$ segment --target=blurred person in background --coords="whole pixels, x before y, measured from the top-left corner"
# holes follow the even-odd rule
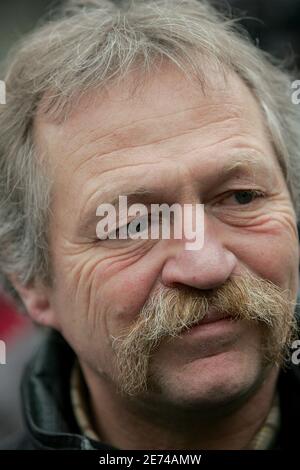
[[[224,296],[229,298],[229,290],[225,290],[227,285],[234,291],[234,287],[240,289],[241,285],[225,284],[237,275],[244,280],[245,301],[251,299],[251,291],[261,294],[270,288],[269,296],[262,297],[266,303],[275,298],[275,305],[271,304],[276,313],[276,301],[277,307],[284,308],[284,310],[293,312],[294,311],[292,306],[296,299],[297,287],[298,286],[297,269],[298,268],[298,247],[297,247],[297,239],[293,236],[297,220],[292,211],[292,201],[296,212],[296,202],[294,199],[295,185],[290,187],[288,180],[286,183],[290,192],[291,202],[288,197],[282,182],[282,203],[286,210],[286,217],[283,218],[282,225],[290,227],[285,234],[284,229],[281,234],[279,228],[274,236],[274,247],[276,246],[276,234],[279,245],[286,243],[289,236],[291,241],[287,251],[278,252],[278,267],[282,259],[287,259],[284,255],[290,257],[290,261],[286,261],[280,275],[276,271],[276,262],[273,262],[271,270],[265,272],[263,268],[251,264],[253,261],[246,263],[242,256],[242,263],[238,256],[235,254],[237,260],[236,263],[225,265],[222,275],[219,273],[217,267],[213,268],[210,275],[219,277],[217,282],[216,279],[206,279],[200,268],[197,280],[197,275],[191,279],[189,270],[196,270],[197,267],[192,258],[190,260],[190,269],[188,265],[185,267],[185,259],[178,257],[179,268],[176,265],[170,270],[170,273],[163,276],[163,268],[155,283],[155,289],[150,290],[150,278],[147,285],[140,283],[141,293],[135,292],[135,295],[125,297],[131,289],[134,292],[134,283],[139,287],[139,283],[129,276],[129,285],[125,282],[125,270],[123,279],[121,274],[115,276],[114,287],[111,286],[113,292],[119,292],[120,298],[117,300],[110,297],[109,290],[103,290],[98,302],[104,302],[103,306],[93,313],[91,303],[95,304],[95,299],[86,297],[83,291],[74,290],[72,275],[52,286],[49,278],[46,277],[48,260],[46,254],[47,243],[42,239],[36,239],[37,234],[30,231],[29,228],[19,226],[18,231],[29,230],[26,235],[32,237],[31,241],[42,245],[44,258],[40,258],[39,270],[34,271],[33,260],[30,268],[21,275],[21,272],[13,272],[9,276],[6,274],[5,281],[7,286],[9,281],[19,295],[19,298],[26,307],[27,311],[36,323],[45,325],[60,332],[60,335],[51,334],[38,359],[30,366],[30,372],[32,375],[27,375],[27,380],[25,380],[23,400],[29,399],[29,390],[40,404],[46,414],[50,410],[55,410],[53,423],[48,423],[55,427],[58,422],[64,421],[63,428],[54,430],[62,437],[59,446],[63,448],[67,445],[63,434],[73,433],[72,448],[103,448],[114,446],[123,448],[138,448],[138,447],[157,446],[153,448],[172,448],[172,446],[177,446],[173,448],[180,448],[185,445],[186,448],[205,447],[206,445],[208,448],[270,448],[271,447],[286,447],[288,445],[292,446],[292,431],[286,430],[287,410],[281,413],[280,401],[285,401],[290,388],[285,384],[281,395],[275,393],[278,376],[273,370],[271,374],[267,365],[270,364],[270,356],[263,368],[261,363],[261,370],[258,368],[261,358],[251,359],[253,377],[248,378],[250,382],[247,385],[246,380],[246,375],[242,381],[243,373],[246,371],[239,370],[240,381],[245,383],[232,383],[232,390],[227,390],[227,396],[222,397],[224,410],[231,408],[235,402],[237,407],[241,404],[239,409],[244,410],[243,419],[247,417],[247,400],[243,400],[243,395],[248,398],[249,412],[253,408],[255,401],[251,402],[250,398],[255,396],[254,392],[257,392],[264,385],[265,402],[262,400],[260,411],[263,409],[262,415],[265,419],[263,423],[258,420],[250,428],[252,435],[250,436],[242,429],[234,436],[233,432],[232,439],[221,439],[220,436],[214,436],[213,432],[208,442],[201,443],[201,427],[199,428],[199,442],[193,441],[191,435],[184,435],[183,430],[174,431],[178,422],[174,419],[173,428],[163,431],[164,423],[154,422],[152,424],[148,414],[154,410],[161,411],[161,405],[167,410],[166,403],[169,405],[169,412],[174,416],[174,409],[177,411],[178,419],[184,417],[187,423],[192,424],[193,435],[197,427],[196,424],[190,416],[189,409],[194,413],[199,410],[200,416],[203,416],[203,409],[209,410],[208,416],[203,418],[203,424],[207,426],[216,409],[218,416],[221,399],[216,392],[218,388],[225,394],[224,381],[227,381],[228,377],[223,377],[222,381],[213,383],[214,377],[206,377],[204,372],[201,380],[201,361],[203,366],[205,351],[198,351],[199,358],[195,361],[195,368],[199,362],[199,384],[190,382],[196,393],[202,379],[207,381],[207,390],[216,393],[215,402],[204,397],[198,399],[200,403],[196,403],[189,390],[189,396],[186,395],[187,391],[176,389],[176,378],[172,371],[172,364],[166,364],[165,370],[157,368],[157,364],[152,364],[152,370],[151,370],[150,357],[159,343],[157,362],[165,357],[171,357],[174,354],[174,363],[176,358],[176,341],[174,344],[174,351],[164,346],[164,340],[173,334],[182,335],[185,326],[179,322],[179,324],[173,324],[170,317],[169,330],[163,334],[162,329],[158,335],[156,342],[152,343],[148,337],[146,344],[140,344],[140,348],[146,348],[136,352],[136,357],[130,348],[133,348],[133,343],[120,341],[120,349],[113,347],[114,342],[111,339],[118,338],[118,333],[123,332],[121,327],[125,327],[129,340],[134,331],[147,338],[146,331],[141,328],[143,325],[136,324],[133,321],[134,314],[138,317],[139,306],[145,316],[147,313],[151,319],[152,312],[150,306],[156,305],[156,314],[166,311],[166,305],[172,314],[172,309],[167,294],[177,295],[178,305],[183,305],[183,311],[187,314],[185,327],[191,329],[195,321],[195,315],[200,315],[196,319],[198,322],[201,321],[201,312],[204,313],[204,307],[200,302],[194,313],[192,307],[199,294],[200,299],[203,298],[202,293],[215,294],[215,297],[212,297],[212,305],[218,305],[220,310],[220,298],[217,294],[221,292],[223,297],[222,298],[224,302]],[[53,50],[48,42],[48,55],[45,56],[53,68],[51,71],[49,67],[48,75],[42,76],[42,71],[38,76],[42,93],[39,96],[36,89],[35,107],[43,103],[43,96],[50,92],[50,98],[53,84],[57,85],[56,81],[52,82],[55,73],[60,87],[55,92],[59,95],[53,106],[62,105],[63,92],[69,93],[81,92],[87,88],[93,90],[92,82],[90,84],[87,77],[83,90],[68,89],[68,80],[74,79],[72,72],[75,73],[72,67],[65,71],[65,76],[59,75],[63,70],[63,62],[61,63],[61,69],[56,69],[56,56],[59,38],[63,33],[64,26],[69,31],[69,40],[71,41],[73,32],[75,34],[77,26],[80,29],[81,23],[83,23],[82,28],[84,27],[84,20],[86,20],[88,26],[90,20],[93,23],[93,14],[95,18],[98,13],[100,17],[101,8],[103,8],[103,13],[107,13],[105,7],[112,16],[112,23],[117,11],[106,2],[73,2],[74,8],[67,11],[65,19],[57,20],[58,25],[57,45],[53,37]],[[59,142],[59,134],[62,134],[62,137],[69,132],[71,143],[73,138],[76,148],[75,136],[77,131],[81,131],[83,125],[83,136],[85,131],[87,136],[89,133],[94,133],[96,130],[86,118],[85,110],[87,105],[91,110],[94,109],[88,98],[86,103],[84,100],[80,102],[79,113],[72,113],[68,124],[59,128],[55,111],[59,116],[60,110],[51,109],[52,103],[50,99],[50,113],[53,111],[53,116],[50,114],[49,122],[47,120],[47,100],[44,112],[42,105],[40,114],[36,114],[36,107],[28,112],[28,118],[31,112],[34,119],[34,128],[40,131],[35,135],[35,139],[42,139],[41,135],[45,138],[47,133],[47,148],[51,152],[50,142],[57,140],[59,147],[63,144]],[[161,87],[156,83],[152,91],[150,88],[145,95],[146,96],[146,103],[151,111],[151,92],[155,98],[157,93],[161,93],[165,100],[168,102],[167,89],[174,86],[176,88],[178,86],[179,90],[183,90],[183,99],[194,101],[195,96],[187,96],[181,76],[176,73],[176,67],[174,69],[171,68],[168,75],[168,67],[160,70],[162,83]],[[290,334],[293,329],[292,314],[288,322],[277,325],[278,330],[281,329],[284,334],[282,338],[273,338],[273,350],[269,344],[270,351],[273,353],[272,359],[276,351],[278,364],[281,365],[280,358],[284,348],[289,342]],[[111,116],[120,112],[114,103],[115,95],[129,115],[129,111],[124,103],[129,101],[138,114],[139,104],[138,101],[131,102],[127,95],[126,87],[131,88],[129,76],[124,75],[125,85],[123,92],[119,96],[112,83],[112,96],[109,95],[107,105],[112,104]],[[140,428],[147,436],[149,428],[153,434],[153,439],[142,439],[141,442],[138,442],[137,436],[133,435],[127,442],[120,430],[121,425],[124,426],[124,419],[127,423],[128,430],[135,427],[138,420]],[[66,261],[65,269],[67,266],[72,267],[75,277],[81,275],[71,258],[76,259],[75,252],[68,251],[66,246],[52,245],[52,256],[60,250],[61,259]],[[38,376],[49,358],[53,358],[46,371],[49,373],[48,379],[41,385],[46,389],[40,396],[34,395],[37,391],[30,388],[36,373]],[[239,99],[247,99],[250,107],[253,109],[252,118],[260,116],[253,101],[251,102],[251,93],[237,81],[235,85],[239,87],[241,96],[235,96],[236,101],[233,100],[230,104],[233,107],[237,105]],[[255,308],[251,312],[239,311],[239,321],[255,322],[262,327],[271,323],[271,318],[255,318]],[[33,191],[38,191],[38,188],[32,188],[32,195],[27,194],[26,197],[33,198],[27,208],[22,204],[25,203],[25,194],[12,194],[12,197],[16,197],[20,204],[20,210],[27,211],[28,221],[34,214],[30,212],[34,205],[33,202],[37,196]],[[74,55],[68,59],[76,64],[77,71],[83,74],[87,63],[92,68],[93,65],[93,57],[85,56],[86,63],[81,60],[84,58]],[[92,322],[97,322],[98,317],[100,322],[110,320],[101,320],[101,318],[105,318],[112,309],[113,314],[112,324],[107,326],[102,330],[98,324],[97,333],[92,331]],[[47,429],[40,429],[39,432],[43,432],[43,438],[40,438],[39,442],[34,444],[41,448],[51,447],[50,433],[47,439]],[[68,245],[74,245],[74,250],[77,244],[78,266],[84,266],[84,258],[81,257],[79,247],[83,242],[78,242],[73,239],[65,238]],[[64,237],[62,230],[68,238],[70,227],[65,227],[56,222],[56,229],[62,231],[55,233],[55,240],[59,240],[59,236]],[[38,440],[36,435],[33,436],[33,429],[28,430],[32,438],[28,437],[23,441],[22,446],[31,448],[34,447],[33,442]],[[39,60],[38,36],[36,36],[36,43],[34,42],[34,36],[31,44],[31,57]],[[253,343],[248,345],[250,351],[259,351],[260,343],[253,327]],[[213,10],[207,9],[207,15],[210,15],[216,29],[226,24],[214,16]],[[64,191],[72,188],[71,181],[60,181],[60,189],[63,193],[57,193],[57,197],[61,198],[61,194],[65,195]],[[241,268],[252,267],[251,271],[261,275],[251,284],[254,279],[241,276],[248,271]],[[50,382],[57,379],[61,380],[61,389],[58,392],[51,389]],[[12,75],[8,74],[7,81],[9,87],[10,79],[13,81],[17,75],[18,65],[12,67]],[[220,83],[210,83],[210,90],[217,98],[217,90],[220,88]],[[291,110],[289,118],[290,129],[284,129],[292,134],[293,119],[296,119],[296,110],[293,118]],[[105,96],[101,96],[98,104],[100,115],[98,116],[95,113],[94,117],[101,122],[101,103]],[[43,419],[43,416],[30,416],[38,421],[35,422],[35,431]],[[58,269],[64,272],[64,266],[56,264],[55,279],[59,279]],[[146,261],[143,269],[149,275],[153,269]],[[70,206],[60,209],[62,214],[70,214],[72,211]],[[81,10],[80,3],[87,4],[87,16],[80,15],[84,7],[83,5]],[[140,356],[147,357],[147,371],[140,361]],[[85,325],[84,318],[84,312],[89,313],[91,308],[91,317]],[[211,366],[212,373],[218,375],[218,363]],[[192,375],[192,368],[185,378],[188,387],[189,388],[190,375]],[[66,302],[69,304],[74,294],[79,303],[67,305]],[[24,106],[25,107],[25,89],[30,90],[23,80]],[[236,339],[240,335],[242,338],[242,330],[239,332],[231,333]],[[46,394],[50,389],[51,403],[46,401]],[[222,434],[222,427],[216,418],[211,421],[215,424],[218,423],[220,427],[220,435]],[[290,291],[291,297],[287,299],[283,295],[286,290]],[[220,351],[213,351],[208,354],[219,357]],[[105,413],[98,401],[109,407]],[[271,281],[271,284],[258,282],[262,278]],[[49,33],[46,27],[41,36],[51,34],[51,27]],[[40,171],[42,173],[41,168],[28,168],[28,171]],[[262,66],[268,67],[270,64],[267,61],[264,63],[261,55]],[[187,287],[191,289],[176,290],[176,286]],[[180,106],[181,95],[178,93],[178,101],[175,106]],[[291,373],[286,382],[295,380]],[[209,53],[215,58],[217,48]],[[238,67],[232,58],[231,68]],[[62,339],[64,337],[71,347],[70,350]],[[227,423],[227,427],[224,425],[225,430],[235,427]],[[205,102],[202,103],[199,97],[199,107],[206,106]],[[14,104],[13,99],[10,103],[15,106],[14,110],[18,110],[16,101]],[[149,294],[151,301],[148,306],[146,293]],[[279,168],[273,169],[279,179]],[[224,292],[217,289],[223,285],[226,286]],[[193,347],[190,343],[190,354],[194,355]],[[21,166],[22,156],[20,152],[18,161]],[[40,227],[39,237],[46,228]],[[16,57],[22,62],[22,50],[19,56]],[[99,83],[96,83],[101,91],[101,82],[98,76]],[[232,304],[229,303],[229,307],[234,305],[234,296],[231,299]],[[177,78],[174,83],[170,78],[173,75]],[[127,363],[122,363],[121,358],[127,358]],[[238,412],[235,418],[239,428]],[[79,360],[74,362],[74,354],[72,349]],[[63,403],[63,410],[60,410],[58,404]],[[3,259],[8,256],[8,253],[2,253]],[[166,421],[170,420],[170,414],[165,416]],[[140,336],[132,336],[136,342]],[[285,85],[282,75],[282,82],[277,85]],[[280,205],[278,205],[278,215],[281,212]],[[103,343],[101,349],[96,342]],[[127,286],[123,293],[122,284]],[[229,82],[237,79],[231,76]],[[17,147],[15,148],[15,158],[17,158]],[[107,366],[104,365],[104,358],[107,359]],[[203,2],[199,1],[199,11]],[[225,423],[226,420],[223,416],[221,422]],[[134,13],[131,20],[134,25]],[[249,126],[251,127],[251,118],[249,117]],[[173,392],[179,395],[171,397]],[[191,8],[196,8],[192,1]],[[216,246],[211,249],[216,253]],[[276,330],[276,323],[271,326]],[[10,122],[11,127],[17,123]],[[108,283],[109,277],[103,280]],[[187,11],[187,19],[191,20]],[[96,96],[92,95],[92,103]],[[124,111],[124,119],[128,117]],[[271,67],[270,72],[276,73]],[[179,16],[174,18],[179,22]],[[124,34],[124,31],[119,31],[119,34]],[[256,243],[259,244],[259,239],[256,238]],[[9,123],[5,129],[9,130]],[[44,200],[46,210],[47,201]],[[16,239],[16,242],[20,243],[20,239]],[[127,20],[130,21],[130,12]],[[209,76],[209,67],[206,69]],[[14,86],[18,85],[17,81],[14,83]],[[55,422],[55,417],[60,418]],[[165,13],[162,5],[162,13]],[[60,52],[61,54],[64,52],[62,48]],[[11,91],[15,89],[11,85]],[[278,103],[272,103],[276,107]],[[4,237],[4,229],[1,235]],[[166,290],[160,290],[164,286]],[[280,287],[282,291],[275,289]],[[249,370],[247,372],[250,376],[251,372]],[[179,5],[178,10],[182,13]],[[268,237],[273,234],[269,232]],[[123,324],[124,320],[129,322]],[[79,20],[76,27],[76,20]],[[252,49],[249,49],[249,56]],[[13,248],[16,250],[16,243]],[[120,340],[123,338],[120,333]],[[224,404],[228,401],[227,407]],[[286,403],[283,403],[284,410]],[[90,3],[90,9],[88,8],[88,4]],[[205,5],[203,7],[206,14]],[[273,40],[269,44],[274,44]],[[47,88],[47,83],[51,85]],[[51,251],[49,246],[49,256]],[[132,326],[132,330],[127,327]],[[234,344],[238,348],[238,343]],[[172,391],[168,390],[168,385]],[[240,116],[241,121],[244,117]],[[19,83],[21,93],[21,84]],[[61,102],[59,93],[61,93]],[[48,175],[42,175],[47,178]],[[274,220],[276,219],[276,210]],[[5,260],[2,265],[5,266]],[[154,275],[154,271],[152,271],[152,276]],[[172,354],[168,356],[171,350]],[[225,95],[221,95],[223,99]],[[262,140],[266,138],[262,136]],[[27,149],[23,148],[23,152]],[[67,172],[63,169],[63,173]],[[266,254],[266,258],[270,262]],[[25,79],[26,75],[22,76]],[[27,238],[26,243],[29,243]],[[230,333],[225,333],[230,336]],[[209,380],[212,380],[210,385]],[[238,36],[236,37],[238,43]],[[149,100],[147,98],[149,93]],[[238,312],[231,312],[233,314]],[[189,339],[187,341],[194,341]],[[245,77],[242,77],[246,81]],[[4,153],[1,156],[3,158]],[[96,283],[96,279],[93,282]]]

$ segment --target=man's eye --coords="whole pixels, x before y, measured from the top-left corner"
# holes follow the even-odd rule
[[[117,228],[114,233],[115,233],[116,238],[119,239],[121,229],[123,231],[124,231],[127,237],[130,238],[131,235],[133,235],[133,233],[138,233],[136,234],[143,232],[145,229],[145,223],[144,221],[136,224],[135,227],[134,232],[132,231],[130,223],[122,227]]]
[[[223,200],[232,200],[233,203],[237,203],[240,205],[247,205],[251,203],[255,200],[259,198],[263,198],[265,195],[261,191],[253,190],[240,190],[234,192]]]
[[[117,240],[118,239],[121,231],[125,234],[127,238],[130,238],[138,235],[148,231],[149,226],[151,222],[147,215],[147,217],[146,217],[140,217],[136,219],[134,219],[126,225],[118,228],[117,228],[115,232]]]

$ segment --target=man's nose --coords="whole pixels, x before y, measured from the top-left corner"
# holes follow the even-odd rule
[[[224,282],[230,278],[236,267],[237,263],[237,258],[224,244],[216,229],[209,222],[205,224],[204,241],[202,248],[195,250],[187,250],[185,240],[180,240],[171,257],[167,259],[162,271],[161,280],[164,285],[169,287],[173,287],[179,284],[193,287],[204,290],[211,289],[221,286]]]

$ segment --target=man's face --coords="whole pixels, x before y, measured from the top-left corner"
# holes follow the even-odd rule
[[[254,98],[238,77],[229,74],[227,83],[222,83],[221,78],[213,78],[205,94],[197,86],[193,87],[173,67],[167,67],[148,81],[142,92],[133,96],[129,93],[130,79],[122,85],[81,100],[70,118],[62,125],[51,124],[41,117],[36,121],[36,133],[39,145],[46,147],[55,177],[50,231],[51,253],[55,284],[49,291],[49,297],[59,329],[78,355],[84,368],[91,370],[102,383],[119,384],[112,341],[136,322],[146,301],[158,291],[180,286],[199,290],[199,294],[213,291],[236,276],[242,276],[246,271],[290,291],[295,299],[298,286],[298,242],[294,211],[282,173],[264,127],[264,119]],[[151,355],[150,368],[152,381],[162,398],[173,403],[208,403],[220,402],[245,393],[259,381],[263,374],[262,331],[258,324],[245,321],[221,321],[191,330],[188,334],[163,339]],[[186,240],[173,239],[169,240],[99,240],[96,235],[96,207],[131,193],[130,202],[155,203],[203,203],[205,207],[204,246],[199,250],[185,250]],[[248,200],[245,191],[256,191],[261,196]]]

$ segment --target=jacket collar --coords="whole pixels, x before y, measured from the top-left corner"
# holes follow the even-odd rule
[[[29,364],[23,377],[21,390],[23,411],[26,427],[35,446],[41,449],[71,449],[94,450],[108,450],[114,448],[103,443],[99,443],[81,435],[73,413],[70,396],[70,375],[75,359],[74,353],[59,333],[52,331],[47,334],[43,344]]]

